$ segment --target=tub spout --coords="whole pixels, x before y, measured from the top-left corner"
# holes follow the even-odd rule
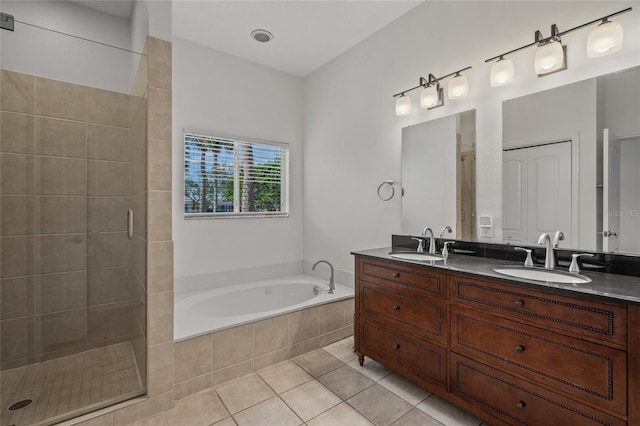
[[[316,266],[320,263],[326,263],[330,268],[331,272],[329,282],[328,294],[333,294],[335,289],[334,278],[334,269],[330,262],[329,262],[325,260],[319,260],[313,265],[312,270],[315,270]]]

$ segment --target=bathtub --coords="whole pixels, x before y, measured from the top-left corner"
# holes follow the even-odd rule
[[[174,319],[174,338],[176,342],[280,315],[354,297],[354,292],[352,288],[337,284],[333,295],[324,290],[328,287],[328,281],[304,274],[290,276],[229,286],[198,290],[175,294]]]

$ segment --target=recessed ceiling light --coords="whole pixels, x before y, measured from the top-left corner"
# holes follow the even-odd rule
[[[264,43],[271,41],[273,38],[273,34],[270,32],[266,30],[261,29],[257,29],[251,32],[251,38],[259,42]]]

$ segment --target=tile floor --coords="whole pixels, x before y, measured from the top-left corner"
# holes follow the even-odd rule
[[[364,367],[360,367],[352,350],[353,338],[349,337],[325,347],[259,371],[255,374],[221,385],[213,389],[177,401],[174,409],[137,422],[134,426],[296,426],[300,425],[317,426],[362,426],[367,425],[388,426],[484,426],[482,420],[456,407],[390,371],[380,364],[367,358]]]
[[[139,394],[143,391],[131,344],[126,342],[121,343],[2,372],[2,403],[0,421],[1,426],[23,426],[48,422],[92,406],[99,406]],[[32,403],[24,408],[13,411],[8,410],[9,405],[25,399],[33,399]]]

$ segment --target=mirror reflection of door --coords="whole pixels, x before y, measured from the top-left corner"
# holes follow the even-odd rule
[[[524,148],[505,150],[503,156],[503,238],[506,243],[536,244],[541,233],[552,234],[559,230],[564,233],[564,240],[560,242],[560,247],[571,247],[572,242],[571,221],[571,173],[572,169],[571,154],[571,141],[547,144]]]
[[[604,129],[603,134],[603,218],[602,249],[606,252],[617,252],[620,248],[620,215],[621,211],[620,200],[620,163],[621,159],[620,154],[620,142],[608,129]]]

